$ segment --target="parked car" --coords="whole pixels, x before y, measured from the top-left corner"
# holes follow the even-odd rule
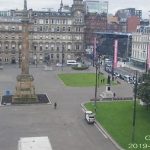
[[[77,65],[78,64],[76,60],[67,60],[67,65],[74,66],[72,65]]]
[[[85,121],[86,119],[87,123],[92,124],[95,122],[95,114],[91,111],[85,111]]]
[[[61,67],[65,65],[63,64],[62,66],[62,63],[57,63],[56,66],[59,67]]]
[[[65,61],[62,65],[62,63],[56,63],[56,67],[65,67],[66,65]]]

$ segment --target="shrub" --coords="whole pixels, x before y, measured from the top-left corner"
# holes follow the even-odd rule
[[[89,68],[88,66],[83,66],[79,67],[77,66],[73,66],[72,69],[77,70],[85,70]]]

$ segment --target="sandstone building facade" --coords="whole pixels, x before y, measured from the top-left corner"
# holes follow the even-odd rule
[[[65,10],[63,4],[61,0],[60,8],[57,12],[55,11],[35,11],[31,9],[28,10],[28,16],[30,21],[29,34],[29,39],[30,63],[39,63],[46,62],[55,63],[64,61],[64,62],[68,59],[74,59],[80,56],[84,53],[84,30],[85,26],[84,19],[84,6],[82,0],[73,0],[73,3],[72,7],[68,7]],[[3,63],[15,63],[21,61],[21,55],[20,53],[22,45],[22,26],[21,22],[22,14],[22,10],[11,10],[9,11],[0,11],[0,61]]]

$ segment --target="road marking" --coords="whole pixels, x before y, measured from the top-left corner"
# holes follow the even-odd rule
[[[82,107],[82,111],[85,112],[85,111]]]
[[[107,140],[108,138],[107,136],[102,129],[95,123],[94,124],[96,127],[102,134]]]

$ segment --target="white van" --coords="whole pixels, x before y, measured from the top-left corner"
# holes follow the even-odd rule
[[[95,114],[91,111],[85,111],[85,117],[86,121],[90,124],[93,124],[95,121]]]
[[[67,65],[76,65],[79,64],[75,61],[77,60],[67,60]]]
[[[124,81],[128,82],[129,83],[130,82],[130,78],[132,78],[128,75],[124,75]]]

